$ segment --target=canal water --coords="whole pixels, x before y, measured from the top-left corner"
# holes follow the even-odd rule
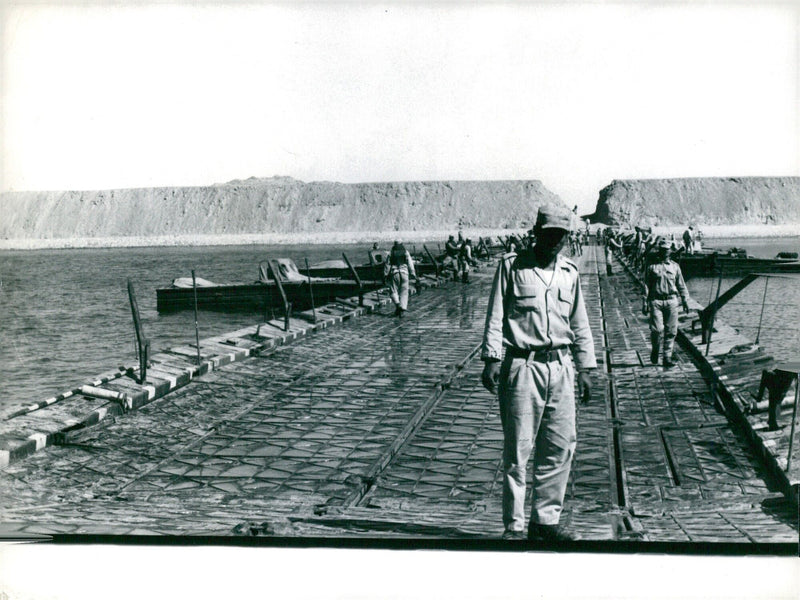
[[[290,257],[302,268],[306,258],[310,264],[346,254],[353,264],[368,263],[368,244],[340,246],[271,246],[173,247],[0,251],[0,415],[13,406],[38,401],[71,389],[119,366],[136,364],[135,336],[127,288],[128,277],[133,282],[145,334],[150,339],[153,352],[183,344],[195,343],[195,325],[193,310],[160,315],[156,310],[156,288],[167,287],[176,277],[190,277],[193,268],[198,276],[218,283],[251,282],[258,280],[258,263],[269,258]],[[229,332],[258,323],[262,315],[201,311],[198,322],[201,339]]]
[[[369,245],[327,246],[250,246],[134,248],[0,251],[0,413],[64,392],[116,367],[136,364],[135,339],[127,290],[127,278],[133,281],[144,328],[154,352],[177,345],[195,343],[194,316],[192,310],[160,315],[156,310],[156,289],[169,285],[173,278],[190,276],[193,268],[200,277],[219,283],[256,281],[259,262],[267,258],[290,257],[302,268],[306,257],[310,264],[329,258],[339,258],[343,250],[354,264],[366,262]],[[774,357],[788,359],[800,355],[800,281],[770,279],[760,342]],[[759,280],[723,309],[722,317],[752,339],[756,334],[764,286]],[[201,339],[255,324],[260,315],[202,311],[198,319]],[[800,238],[709,240],[720,249],[738,245],[758,256],[773,256],[779,251],[800,251]],[[716,288],[716,280],[696,279],[688,282],[692,295],[704,305]],[[723,291],[737,280],[723,280]]]
[[[790,278],[758,278],[721,309],[719,316],[728,324],[736,328],[743,335],[753,341],[758,337],[759,345],[778,360],[800,360],[800,273]],[[722,251],[732,248],[745,248],[750,255],[762,258],[774,258],[778,252],[800,252],[800,237],[778,238],[749,238],[745,239],[727,238],[710,239],[705,241],[706,245]],[[693,298],[705,307],[716,298],[719,278],[693,278],[686,281]],[[742,278],[727,277],[723,275],[719,293],[724,292]]]

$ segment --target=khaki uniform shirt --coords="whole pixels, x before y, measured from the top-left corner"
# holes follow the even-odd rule
[[[593,368],[597,366],[593,342],[580,284],[577,266],[571,260],[559,255],[556,260],[554,273],[533,266],[533,253],[525,252],[518,257],[513,253],[505,255],[498,266],[489,300],[481,358],[486,359],[501,359],[503,346],[534,351],[574,347],[574,358],[578,370]]]
[[[384,264],[384,276],[386,277],[395,270],[408,273],[412,278],[416,278],[414,262],[409,252],[406,249],[405,254],[405,263],[400,265],[390,265],[390,258],[387,258]]]
[[[667,259],[666,261],[653,263],[648,268],[645,276],[646,300],[664,299],[668,296],[675,296],[680,295],[683,302],[688,302],[688,291],[684,281],[680,267],[677,263]]]

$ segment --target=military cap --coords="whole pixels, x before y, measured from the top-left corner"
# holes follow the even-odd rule
[[[550,229],[555,228],[569,231],[571,222],[571,214],[567,209],[554,205],[547,205],[539,208],[536,223],[534,229]]]
[[[657,246],[659,249],[663,249],[670,250],[672,246],[672,245],[670,241],[666,239],[662,239],[658,242]]]

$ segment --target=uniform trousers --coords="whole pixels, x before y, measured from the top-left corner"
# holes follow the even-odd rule
[[[503,460],[503,520],[506,530],[525,531],[524,505],[526,489],[526,474],[528,461],[533,451],[533,491],[531,521],[542,525],[553,525],[558,523],[563,506],[576,440],[574,386],[574,370],[570,356],[566,352],[560,361],[542,362],[507,355],[501,366],[499,392],[501,418],[504,435]]]
[[[409,291],[409,274],[407,265],[402,265],[398,267],[392,266],[390,272],[390,279],[389,283],[390,293],[390,297],[393,303],[402,310],[407,310]]]
[[[672,297],[667,299],[650,301],[650,309],[649,324],[651,335],[651,346],[655,353],[656,349],[660,351],[662,340],[665,358],[670,359],[672,356],[675,338],[677,334],[678,325],[679,303],[677,297]]]

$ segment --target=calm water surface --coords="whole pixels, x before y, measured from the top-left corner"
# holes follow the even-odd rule
[[[791,279],[774,277],[757,279],[720,310],[720,316],[725,322],[739,330],[741,334],[753,341],[758,337],[759,346],[779,360],[800,360],[800,274]],[[706,245],[724,251],[732,247],[745,248],[751,256],[773,258],[779,251],[800,252],[800,237],[785,238],[720,238],[707,240]],[[718,278],[694,278],[686,281],[693,298],[704,306],[713,302],[717,292]],[[723,293],[741,279],[723,277],[719,293]]]
[[[341,247],[327,246],[259,246],[81,249],[22,251],[0,251],[0,413],[8,411],[10,407],[41,400],[73,388],[100,374],[122,365],[136,365],[135,337],[127,289],[127,278],[133,281],[145,333],[154,352],[195,341],[193,310],[161,315],[156,310],[156,288],[169,286],[173,278],[190,275],[193,268],[198,276],[218,283],[254,281],[258,279],[258,263],[267,258],[290,257],[302,268],[307,257],[310,264],[329,258],[339,258],[343,250],[354,264],[368,262],[368,245],[352,245]],[[200,338],[218,335],[257,323],[260,317],[253,314],[231,314],[202,311],[199,315]]]
[[[155,351],[195,341],[193,311],[164,314],[156,312],[156,288],[168,285],[174,277],[189,276],[194,268],[198,276],[220,283],[255,281],[258,276],[258,263],[269,257],[291,257],[302,267],[304,257],[311,263],[340,256],[343,249],[354,263],[366,262],[368,245],[343,246],[252,246],[173,248],[135,248],[11,251],[0,251],[0,413],[68,390],[118,366],[136,364],[135,339],[126,285],[128,277],[133,281],[145,331]],[[800,354],[800,281],[770,279],[760,342],[770,353],[787,359]],[[758,280],[723,309],[721,317],[750,337],[755,339],[764,287]],[[199,316],[200,338],[221,334],[257,323],[257,314],[231,314],[202,311]],[[714,240],[708,242],[721,249],[738,245],[759,256],[774,256],[779,250],[800,251],[800,237],[757,240]],[[703,304],[716,289],[715,280],[695,279],[688,282],[692,295]],[[723,291],[737,280],[723,280]]]

